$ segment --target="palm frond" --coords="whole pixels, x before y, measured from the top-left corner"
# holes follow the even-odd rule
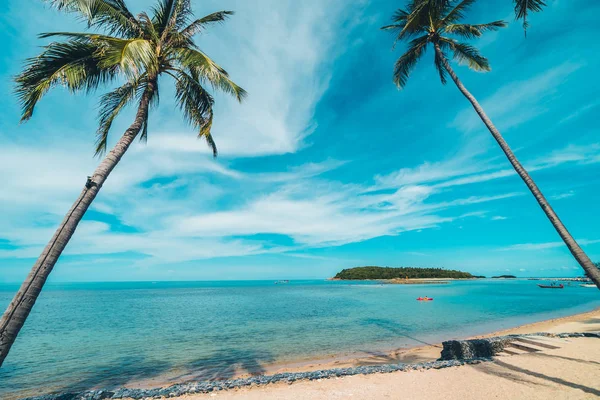
[[[479,53],[478,49],[471,45],[458,42],[449,38],[441,37],[440,40],[448,44],[449,49],[453,52],[454,59],[460,63],[468,65],[468,67],[476,71],[485,72],[492,70],[488,60]]]
[[[482,36],[483,32],[494,31],[507,26],[507,22],[499,20],[490,23],[473,25],[469,24],[451,24],[442,29],[447,33],[455,34],[464,38],[471,39]]]
[[[393,79],[398,88],[404,88],[411,73],[414,67],[423,54],[428,42],[428,36],[424,35],[411,41],[409,45],[409,49],[396,61],[393,75]]]
[[[167,42],[168,36],[177,31],[187,24],[188,21],[191,14],[190,0],[163,0],[162,7],[165,11],[161,11],[162,16],[159,23],[159,32],[161,32],[161,43]]]
[[[423,18],[421,8],[425,7],[423,2],[423,5],[419,5],[417,10],[412,11],[410,7],[408,11],[401,9],[397,10],[392,17],[393,24],[381,27],[382,30],[390,30],[394,32],[397,32],[393,47],[395,47],[396,43],[402,40],[409,39],[420,34],[422,34],[427,31],[427,25],[422,22]]]
[[[99,64],[103,67],[119,67],[123,73],[132,78],[142,75],[143,73],[158,74],[158,62],[154,46],[149,40],[143,39],[126,39],[110,38],[102,40],[102,47],[98,54],[99,60]]]
[[[205,89],[197,78],[183,71],[179,70],[176,75],[172,75],[176,80],[176,98],[179,106],[188,122],[195,128],[199,130],[199,137],[204,137],[213,151],[213,155],[217,157],[217,150],[210,132],[212,125],[213,112],[212,109],[214,103],[214,99]]]
[[[428,31],[431,27],[431,21],[440,19],[438,18],[445,13],[448,7],[449,0],[413,0],[409,2],[407,9],[407,15],[402,17],[403,29],[399,32],[397,40],[401,40],[415,35],[421,32]],[[396,15],[399,17],[402,15],[398,14]]]
[[[434,61],[435,67],[439,75],[441,83],[444,85],[447,83],[447,72],[443,64],[442,59],[439,54],[435,51]],[[446,55],[443,49],[442,52],[442,56],[446,58],[448,57]]]
[[[201,18],[194,21],[182,30],[180,33],[183,37],[190,38],[198,33],[208,25],[212,23],[219,23],[223,22],[230,16],[235,13],[232,11],[220,11],[205,16]]]
[[[160,37],[156,29],[156,28],[151,19],[144,11],[138,15],[140,26],[146,37],[148,37],[156,43],[159,43]]]
[[[514,6],[516,20],[523,19],[523,26],[525,33],[529,25],[528,20],[529,12],[540,12],[546,4],[544,0],[514,0],[515,8]]]
[[[99,127],[96,133],[97,137],[96,144],[96,155],[104,154],[106,150],[109,132],[113,122],[120,112],[137,97],[139,97],[142,91],[146,86],[145,75],[136,80],[126,83],[122,86],[102,96],[100,101],[99,122]]]
[[[473,5],[477,0],[462,0],[447,13],[439,22],[437,28],[449,25],[459,21],[464,18],[465,14],[469,7]]]
[[[153,8],[153,17],[152,19],[155,26],[156,31],[162,36],[166,29],[172,16],[175,11],[177,0],[159,0],[158,5]]]
[[[194,127],[199,129],[207,122],[207,114],[214,104],[214,99],[205,89],[199,81],[185,72],[180,70],[174,77],[176,80],[176,98],[179,106],[188,122]]]
[[[52,43],[46,46],[44,51],[38,56],[27,60],[24,71],[15,78],[16,84],[16,93],[22,105],[22,116],[21,121],[25,121],[31,118],[37,103],[51,87],[58,85],[63,85],[73,92],[83,90],[89,91],[95,89],[101,84],[114,79],[117,73],[115,68],[108,66],[104,67],[99,65],[97,57],[98,49],[97,45],[89,41],[76,40],[58,43]]]
[[[129,38],[140,36],[141,30],[139,24],[135,17],[128,9],[124,0],[45,0],[52,6],[58,9],[66,12],[75,13],[82,17],[90,27],[95,26],[101,27],[105,29],[112,35],[117,35]]]
[[[187,48],[176,48],[175,53],[176,59],[184,70],[194,71],[200,81],[207,81],[212,85],[214,89],[223,91],[234,96],[241,102],[247,95],[246,91],[232,81],[229,77],[228,73],[205,54],[199,50]]]
[[[214,159],[218,156],[218,152],[216,144],[211,133],[212,126],[213,120],[213,113],[212,108],[209,113],[209,117],[205,124],[200,131],[199,137],[203,137],[206,141],[210,149],[212,150]]]
[[[41,39],[55,37],[59,36],[60,37],[64,37],[72,39],[79,39],[85,41],[96,41],[116,39],[118,40],[120,39],[112,36],[92,33],[84,32],[48,32],[44,33],[38,34],[38,38],[43,38]]]

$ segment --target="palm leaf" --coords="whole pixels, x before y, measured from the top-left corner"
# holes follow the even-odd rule
[[[129,38],[139,36],[141,30],[138,22],[129,10],[123,0],[46,0],[52,6],[60,10],[79,14],[90,26],[96,26],[104,28],[111,34],[115,34]]]
[[[441,19],[437,25],[438,28],[446,26],[454,23],[463,19],[464,15],[468,8],[474,4],[478,0],[462,0],[455,6]]]
[[[525,33],[529,25],[527,19],[530,12],[540,12],[546,4],[544,0],[514,0],[515,8],[514,6],[516,19],[523,19],[523,26]]]
[[[488,60],[480,54],[478,50],[474,46],[467,44],[458,42],[449,38],[441,37],[439,40],[445,42],[453,53],[455,60],[462,64],[465,64],[475,71],[486,72],[491,70]]]
[[[183,37],[190,38],[198,33],[208,25],[212,23],[219,23],[223,22],[230,16],[235,13],[232,11],[220,11],[205,16],[205,17],[196,20],[183,29],[180,33]]]
[[[214,99],[205,89],[197,78],[198,77],[179,70],[176,75],[172,75],[176,80],[176,96],[179,106],[188,122],[194,127],[199,130],[199,137],[205,138],[212,150],[215,157],[217,156],[217,150],[213,139],[210,132],[212,125],[213,112],[212,109],[214,103]]]
[[[22,106],[22,121],[28,120],[32,115],[37,103],[51,87],[58,85],[63,85],[73,92],[83,90],[89,91],[95,89],[101,84],[109,81],[115,78],[117,71],[112,66],[100,66],[97,58],[98,46],[90,41],[72,40],[66,42],[49,44],[39,56],[27,60],[24,71],[15,78],[17,86],[16,92]]]
[[[240,103],[247,95],[246,91],[233,82],[229,77],[228,73],[205,54],[199,50],[187,48],[179,48],[174,50],[176,59],[184,70],[194,71],[192,72],[198,76],[199,81],[207,81],[216,89],[235,96]]]
[[[396,61],[393,75],[394,81],[398,88],[404,88],[411,73],[415,65],[423,54],[428,42],[428,36],[424,35],[411,41],[409,45],[409,49]]]
[[[495,31],[502,27],[506,27],[507,23],[500,20],[489,23],[473,25],[469,24],[453,24],[446,26],[443,30],[447,33],[455,34],[464,38],[471,39],[482,36],[483,33],[489,31]]]
[[[447,72],[443,64],[442,59],[439,54],[435,51],[434,61],[435,67],[439,75],[441,83],[444,85],[447,83]],[[447,58],[446,54],[442,51],[442,57]]]
[[[131,78],[134,78],[146,73],[153,75],[158,74],[159,67],[154,45],[149,40],[143,39],[127,39],[109,38],[102,40],[102,47],[98,54],[99,60],[99,64],[103,67],[114,67],[118,66],[124,74]]]
[[[134,81],[128,82],[113,91],[102,96],[100,101],[99,122],[99,127],[97,131],[96,150],[96,155],[100,155],[105,153],[107,145],[108,135],[113,122],[123,108],[133,101],[137,97],[141,94],[141,89],[145,89],[145,75]]]

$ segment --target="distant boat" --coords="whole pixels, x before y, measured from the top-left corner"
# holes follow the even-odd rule
[[[564,287],[564,285],[563,284],[557,285],[553,283],[554,284],[548,285],[544,285],[538,284],[539,287],[545,289],[563,289]]]
[[[431,298],[430,298],[426,296],[424,297],[420,297],[415,300],[420,301],[432,301],[435,299]]]
[[[594,288],[598,287],[594,284],[582,284],[579,286],[583,287],[590,288]]]
[[[275,281],[275,284],[288,284],[289,282],[289,280],[278,280],[280,281]]]

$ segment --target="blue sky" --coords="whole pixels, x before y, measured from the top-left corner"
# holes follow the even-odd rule
[[[580,269],[472,109],[452,83],[442,87],[433,68],[431,51],[421,61],[403,92],[396,89],[391,80],[392,66],[404,46],[392,51],[392,37],[379,29],[403,0],[310,0],[299,2],[272,0],[197,0],[192,2],[198,15],[224,9],[237,11],[234,17],[197,38],[197,43],[229,72],[250,94],[244,105],[219,95],[213,132],[221,153],[214,161],[206,145],[198,140],[176,110],[171,82],[161,81],[161,106],[152,113],[148,145],[136,143],[111,176],[51,275],[51,281],[173,280],[324,278],[344,268],[360,265],[417,266],[455,268],[486,275],[511,273],[522,276],[581,275]],[[455,64],[457,73],[484,107],[591,259],[600,260],[600,217],[596,210],[600,194],[599,83],[597,76],[600,52],[597,41],[600,4],[592,0],[550,1],[545,13],[532,16],[527,40],[512,14],[510,0],[476,5],[466,19],[475,23],[505,18],[511,25],[476,42],[494,69],[485,75]],[[0,257],[0,282],[22,281],[98,161],[93,155],[98,94],[73,96],[59,88],[43,99],[30,123],[19,125],[19,110],[10,82],[25,58],[35,55],[44,41],[35,38],[39,32],[84,29],[74,19],[47,8],[38,0],[4,0],[0,6]],[[131,109],[118,120],[112,131],[113,143],[132,119]],[[146,1],[128,0],[131,10],[141,12]]]

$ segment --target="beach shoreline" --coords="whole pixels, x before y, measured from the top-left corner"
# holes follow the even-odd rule
[[[472,384],[470,375],[496,368],[497,358],[439,361],[442,346],[438,343],[430,345],[399,349],[388,353],[372,353],[346,355],[342,357],[267,365],[259,375],[237,374],[226,380],[205,381],[196,379],[186,379],[182,374],[177,381],[161,380],[128,382],[122,389],[102,387],[90,388],[89,392],[80,392],[81,398],[94,398],[100,393],[107,398],[147,398],[169,397],[200,400],[218,395],[222,399],[278,399],[283,398],[330,399],[330,392],[348,391],[361,392],[366,386],[375,384],[367,398],[389,398],[389,389],[404,381],[420,387],[419,379],[434,380],[429,384],[441,384],[433,376],[437,374],[458,374],[454,380],[463,380],[466,387]],[[578,363],[588,363],[596,367],[600,364],[600,350],[600,307],[590,311],[521,325],[480,335],[468,336],[463,339],[477,339],[512,335],[539,340],[535,333],[545,332],[549,340],[561,340],[560,348],[555,346],[556,360],[574,360]],[[590,372],[588,367],[577,364],[569,367],[580,376],[596,375],[596,369]],[[533,368],[548,368],[554,365],[546,359],[540,359],[533,363]],[[435,395],[431,398],[475,399],[480,397],[448,397],[444,394]],[[45,400],[60,398],[60,394],[39,397]],[[588,388],[592,393],[600,395],[600,387]],[[591,358],[582,361],[572,356]],[[515,356],[510,359],[518,362],[520,357]],[[590,333],[588,337],[580,337],[586,332]],[[503,398],[525,398],[516,396]],[[442,383],[446,385],[447,381],[443,378]],[[589,398],[574,396],[570,398]]]
[[[230,379],[244,379],[259,375],[270,375],[307,372],[340,368],[348,368],[402,363],[407,364],[415,364],[431,362],[438,360],[442,349],[442,343],[441,341],[428,344],[381,350],[336,354],[320,357],[310,357],[288,361],[282,361],[265,364],[260,374],[250,374],[246,372],[235,373]],[[483,334],[458,336],[444,339],[462,340],[486,338],[509,335],[543,332],[554,333],[575,332],[574,328],[579,328],[581,321],[597,318],[600,320],[600,306],[591,311],[529,323],[519,325],[509,328],[490,331]],[[179,379],[173,380],[157,377],[147,380],[141,380],[129,383],[126,387],[135,389],[164,387],[177,384],[195,381],[192,379],[184,380],[180,374]]]
[[[488,361],[468,363],[458,366],[412,369],[393,372],[299,381],[292,384],[285,382],[232,389],[214,394],[190,394],[175,398],[183,400],[202,400],[214,397],[236,400],[299,399],[323,400],[334,398],[359,398],[382,399],[393,398],[402,392],[402,399],[458,399],[463,400],[480,399],[485,392],[488,398],[519,399],[543,399],[547,398],[568,399],[588,399],[600,397],[600,383],[597,379],[597,369],[600,364],[600,340],[592,338],[573,338],[555,342],[544,351],[497,357]],[[474,339],[545,332],[550,334],[595,332],[600,334],[600,307],[592,311],[527,324],[482,335],[472,336],[467,339]],[[438,356],[441,348],[433,346],[422,346],[404,350],[406,358],[409,354],[423,358]],[[277,373],[294,372],[296,368],[279,368]],[[320,370],[333,366],[325,363],[318,365]],[[340,368],[339,363],[332,368]]]
[[[267,376],[280,373],[290,373],[337,368],[343,368],[381,364],[385,361],[411,364],[434,361],[440,358],[440,353],[442,349],[442,342],[425,345],[418,345],[394,349],[386,351],[358,352],[342,355],[333,355],[321,358],[314,358],[292,362],[273,363],[265,366]],[[600,307],[591,311],[520,325],[510,328],[492,331],[486,334],[459,336],[452,339],[461,340],[476,339],[518,334],[524,334],[540,332],[556,333],[571,332],[568,328],[559,329],[564,325],[578,322],[584,320],[600,317]],[[243,378],[252,376],[248,374],[241,374],[234,377]]]

